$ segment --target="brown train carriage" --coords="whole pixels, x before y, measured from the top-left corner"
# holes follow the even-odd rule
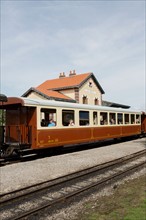
[[[142,112],[141,119],[141,132],[142,134],[146,134],[146,112]]]
[[[28,149],[36,150],[55,147],[62,146],[91,142],[112,138],[117,138],[141,134],[141,128],[145,133],[145,129],[146,120],[144,116],[142,119],[143,126],[141,123],[141,112],[122,109],[99,106],[84,105],[75,103],[69,103],[54,101],[42,100],[38,100],[27,98],[9,97],[7,102],[0,104],[0,108],[6,110],[2,112],[6,123],[1,126],[2,136],[0,143],[1,149],[6,156],[11,155],[14,151],[19,152]],[[74,126],[68,126],[71,119],[74,121]],[[55,122],[52,127],[49,123],[51,119]]]

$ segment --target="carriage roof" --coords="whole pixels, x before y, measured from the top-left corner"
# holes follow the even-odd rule
[[[8,98],[7,102],[4,103],[0,102],[0,109],[2,105],[3,106],[9,106],[15,104],[13,105],[30,106],[38,107],[36,106],[49,107],[59,107],[66,108],[79,109],[84,110],[82,109],[89,110],[102,111],[119,112],[136,113],[141,113],[141,111],[130,109],[117,108],[104,106],[95,105],[81,104],[77,103],[63,102],[52,100],[35,99],[31,98],[17,97],[8,97]]]

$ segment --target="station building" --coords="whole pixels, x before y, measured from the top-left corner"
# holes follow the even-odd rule
[[[26,97],[38,99],[52,100],[68,102],[80,103],[80,104],[101,105],[115,107],[129,108],[131,106],[123,105],[111,102],[103,101],[102,96],[105,92],[92,72],[80,74],[77,74],[74,69],[67,75],[63,72],[64,73],[60,73],[59,77],[56,79],[47,80],[38,86],[36,87],[32,87],[23,94],[22,97]]]

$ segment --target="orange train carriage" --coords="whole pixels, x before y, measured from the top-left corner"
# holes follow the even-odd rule
[[[27,98],[17,97],[8,97],[7,102],[0,102],[0,109],[2,109],[1,116],[0,139],[0,144],[1,154],[5,157],[11,156],[14,152],[19,153],[27,149],[37,150],[62,146],[85,143],[94,142],[99,140],[103,140],[111,138],[116,138],[146,134],[146,114],[139,111],[135,111],[123,109],[100,106],[95,106],[72,103]],[[71,119],[73,127],[68,125]],[[53,121],[52,125],[49,121]]]

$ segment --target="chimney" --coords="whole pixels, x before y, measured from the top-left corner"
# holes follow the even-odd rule
[[[73,71],[70,71],[69,76],[73,76],[77,74],[76,73],[74,69]]]
[[[65,76],[65,72],[64,72],[60,73],[59,79],[60,78],[66,77]]]

